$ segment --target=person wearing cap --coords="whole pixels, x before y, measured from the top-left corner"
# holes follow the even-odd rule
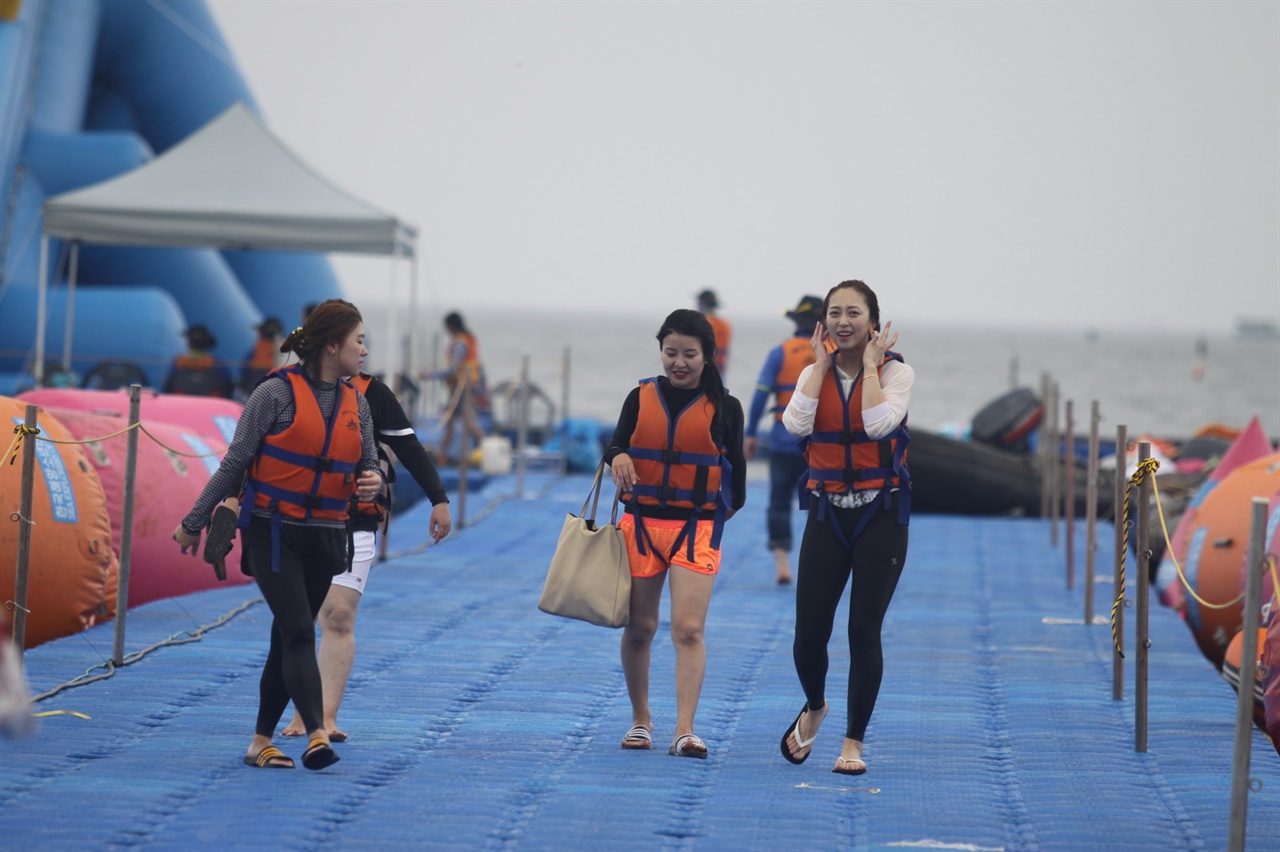
[[[807,467],[799,439],[788,432],[782,424],[782,415],[796,388],[796,382],[802,370],[815,361],[810,341],[815,325],[822,320],[823,298],[808,294],[800,299],[795,309],[784,313],[795,325],[792,336],[769,352],[758,377],[745,428],[744,453],[747,459],[754,459],[759,449],[758,428],[771,396],[775,403],[768,409],[772,416],[769,450],[770,498],[766,515],[769,547],[775,559],[777,584],[788,585],[792,579],[789,557],[793,542],[791,516],[797,499],[799,482]]]
[[[279,339],[283,331],[282,323],[278,318],[268,317],[255,327],[259,336],[246,358],[241,374],[240,388],[246,397],[250,394],[258,382],[278,365]]]
[[[728,321],[716,313],[719,305],[716,293],[710,289],[705,289],[697,295],[697,309],[705,315],[713,329],[716,342],[715,362],[722,377],[726,374],[729,350],[732,334],[732,327]]]
[[[204,325],[196,324],[184,331],[189,350],[175,359],[163,388],[165,393],[231,398],[234,391],[234,381],[229,370],[217,362],[212,353],[217,344],[216,339]]]

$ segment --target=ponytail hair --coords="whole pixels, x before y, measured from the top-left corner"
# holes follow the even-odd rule
[[[332,343],[341,345],[357,325],[363,322],[362,316],[354,304],[344,300],[334,298],[321,303],[313,308],[308,314],[303,325],[290,332],[279,347],[282,353],[296,353],[304,369],[314,378],[317,364],[326,346]]]
[[[679,334],[696,338],[699,342],[704,359],[704,364],[700,380],[699,387],[713,405],[715,412],[713,423],[719,425],[726,392],[720,372],[715,362],[716,344],[714,330],[704,314],[700,311],[687,309],[677,309],[667,316],[656,336],[660,346],[669,334]]]

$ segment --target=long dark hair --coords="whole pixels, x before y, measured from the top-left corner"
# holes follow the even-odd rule
[[[823,310],[824,323],[832,296],[841,289],[852,289],[863,295],[875,330],[880,331],[878,298],[873,290],[863,281],[857,279],[844,281],[831,288],[824,299]]]
[[[715,408],[715,421],[719,422],[721,410],[726,393],[720,373],[715,361],[716,344],[714,330],[704,314],[700,311],[687,309],[679,309],[670,313],[663,322],[656,336],[661,349],[664,339],[671,334],[679,334],[696,338],[699,342],[704,359],[704,365],[700,379],[699,387]]]
[[[363,323],[362,315],[355,305],[342,299],[330,299],[319,304],[307,315],[304,325],[293,330],[281,344],[280,351],[286,353],[296,353],[303,367],[313,379],[317,376],[316,367],[325,347],[331,343],[342,344],[357,324]]]
[[[443,322],[447,330],[455,334],[459,333],[471,335],[461,315],[456,312],[452,312],[444,317]]]

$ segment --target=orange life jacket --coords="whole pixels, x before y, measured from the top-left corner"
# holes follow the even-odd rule
[[[261,375],[265,374],[275,367],[278,348],[276,344],[272,339],[260,337],[255,343],[248,360],[247,367],[253,373]]]
[[[712,314],[705,315],[713,329],[716,345],[716,350],[714,359],[718,369],[723,373],[727,367],[728,356],[732,333],[732,328],[728,321]]]
[[[724,449],[715,443],[711,433],[714,407],[705,395],[700,395],[674,416],[668,410],[654,378],[640,382],[640,409],[627,453],[633,460],[639,482],[632,490],[639,505],[709,510],[717,509],[721,489]]]
[[[373,501],[365,502],[353,499],[352,504],[352,512],[374,518],[379,524],[385,523],[390,511],[391,498],[390,483],[394,481],[393,469],[388,455],[375,435],[380,466],[383,468],[384,486]],[[369,374],[361,372],[349,379],[352,386],[360,393],[367,396],[368,389],[374,378]]]
[[[348,519],[348,505],[356,491],[356,471],[363,451],[356,389],[343,379],[338,382],[338,397],[331,417],[325,420],[311,386],[297,365],[274,370],[266,379],[279,378],[290,383],[295,411],[293,422],[280,433],[264,437],[261,448],[250,467],[246,496],[253,494],[253,506],[272,509],[289,518],[343,520]]]
[[[478,350],[478,343],[474,337],[468,333],[458,332],[455,339],[464,343],[466,350],[458,370],[449,380],[451,384],[455,384],[465,377],[470,387],[474,390],[478,389],[480,381],[480,362]]]
[[[813,351],[809,338],[798,336],[794,336],[782,344],[782,362],[774,380],[772,390],[775,396],[775,405],[773,409],[776,421],[781,422],[783,413],[795,392],[799,376],[805,367],[815,362]]]
[[[822,384],[812,432],[808,437],[805,453],[809,466],[807,489],[837,493],[846,491],[909,487],[909,476],[906,468],[908,435],[906,418],[884,438],[872,439],[865,433],[862,418],[863,376],[859,374],[846,400],[833,364]],[[899,353],[887,352],[878,371],[890,360],[904,361]]]
[[[212,370],[216,363],[213,355],[208,353],[194,354],[189,354],[177,356],[173,363],[173,369],[178,370]]]

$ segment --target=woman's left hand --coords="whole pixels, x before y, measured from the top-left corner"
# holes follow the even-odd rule
[[[357,499],[362,502],[371,502],[381,490],[383,482],[382,476],[378,472],[371,470],[365,470],[358,478],[356,491]]]
[[[866,368],[877,368],[882,363],[885,353],[895,345],[898,338],[897,332],[891,332],[892,321],[886,321],[882,329],[878,331],[873,330],[869,341],[864,351],[863,363]]]
[[[451,516],[448,503],[441,503],[433,506],[429,520],[429,534],[435,543],[438,543],[448,535],[451,530]]]
[[[192,534],[188,533],[180,522],[173,534],[173,539],[179,543],[181,547],[181,551],[185,556],[190,549],[190,555],[197,556],[198,554],[201,537],[200,533]]]

